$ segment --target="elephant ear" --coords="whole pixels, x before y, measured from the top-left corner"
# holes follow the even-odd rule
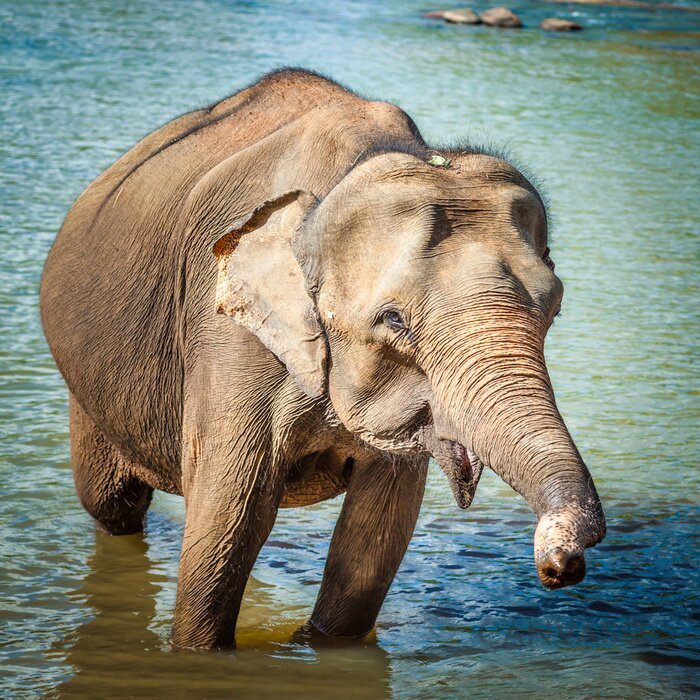
[[[236,223],[233,229],[216,243],[213,251],[218,263],[216,303],[218,313],[224,314],[252,332],[283,362],[291,375],[308,396],[316,398],[325,392],[326,341],[311,299],[306,290],[304,277],[292,250],[292,238],[307,212],[316,204],[316,198],[307,191],[296,190],[267,201]]]

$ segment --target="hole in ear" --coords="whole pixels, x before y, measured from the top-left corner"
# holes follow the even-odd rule
[[[222,257],[230,255],[234,250],[238,244],[243,232],[242,229],[237,229],[228,233],[216,242],[213,248],[213,252],[217,260]]]

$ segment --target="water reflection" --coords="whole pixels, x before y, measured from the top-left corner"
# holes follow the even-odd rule
[[[88,561],[89,570],[78,589],[69,596],[74,603],[80,603],[92,607],[93,617],[68,636],[63,645],[67,650],[66,660],[74,669],[75,675],[57,690],[59,697],[90,696],[90,691],[113,681],[126,693],[130,686],[137,690],[141,685],[141,679],[150,676],[154,652],[160,653],[163,641],[149,628],[156,611],[156,596],[165,577],[151,571],[151,563],[148,557],[148,547],[143,534],[117,538],[95,530],[95,551]],[[134,668],[132,656],[136,651],[139,664]]]
[[[544,677],[549,691],[563,693],[585,688],[591,697],[604,695],[609,687],[625,687],[629,697],[655,695],[657,687],[665,687],[665,697],[681,697],[700,689],[697,679],[698,657],[692,650],[692,626],[699,616],[695,594],[699,574],[688,540],[697,527],[697,509],[680,505],[658,508],[652,517],[625,503],[609,503],[610,546],[590,553],[595,565],[583,586],[551,594],[540,589],[531,570],[531,514],[518,501],[514,508],[497,510],[477,505],[471,515],[458,511],[450,501],[437,498],[440,473],[433,473],[427,499],[413,542],[380,618],[376,637],[349,645],[325,644],[295,636],[295,630],[306,620],[316,592],[327,544],[323,523],[333,519],[328,506],[301,511],[303,518],[285,511],[261,556],[246,592],[240,620],[237,650],[212,652],[172,651],[167,643],[182,523],[172,510],[165,517],[161,501],[150,516],[147,537],[112,538],[98,530],[84,580],[68,595],[72,606],[92,610],[92,617],[55,646],[74,674],[53,692],[52,697],[140,697],[164,694],[216,697],[265,697],[309,694],[381,698],[427,693],[432,697],[453,697],[455,687],[506,694],[517,685],[519,697],[540,698]],[[484,485],[487,497],[500,485],[491,474]],[[679,620],[677,611],[684,610],[687,620]]]
[[[390,668],[388,655],[373,639],[357,644],[329,644],[312,639],[290,641],[294,630],[303,620],[276,626],[265,625],[261,618],[271,615],[269,587],[252,578],[246,593],[246,630],[239,638],[240,648],[234,651],[202,652],[172,650],[163,635],[153,629],[158,597],[168,578],[156,570],[148,554],[148,545],[143,535],[116,538],[96,530],[94,554],[89,559],[89,572],[79,586],[69,597],[74,603],[89,606],[95,615],[56,646],[66,648],[66,662],[72,666],[74,675],[49,695],[55,698],[107,698],[173,696],[204,694],[208,697],[274,697],[315,693],[320,696],[382,698],[390,696]],[[262,622],[256,635],[253,626]]]

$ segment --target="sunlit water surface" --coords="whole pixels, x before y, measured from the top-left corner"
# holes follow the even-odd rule
[[[0,472],[1,694],[6,697],[364,697],[690,697],[700,692],[698,629],[698,293],[700,57],[700,14],[517,3],[529,28],[512,32],[442,25],[419,18],[426,2],[190,2],[4,2],[0,4],[2,54],[0,244]],[[97,532],[75,496],[70,472],[65,389],[43,341],[37,310],[38,279],[47,250],[71,202],[90,181],[139,138],[178,114],[227,95],[267,70],[284,64],[303,65],[329,74],[370,95],[395,101],[410,113],[430,140],[467,138],[506,145],[545,185],[554,222],[554,257],[566,287],[564,310],[548,339],[548,356],[560,407],[597,481],[608,514],[609,536],[589,557],[589,576],[576,588],[547,594],[537,582],[531,556],[534,517],[519,497],[488,473],[469,512],[458,511],[440,474],[434,472],[414,539],[379,618],[375,637],[353,646],[317,649],[288,641],[312,609],[339,501],[282,513],[258,561],[247,592],[235,652],[172,652],[167,645],[184,517],[181,499],[159,494],[150,511],[146,535],[114,539]],[[577,16],[589,29],[579,35],[551,35],[534,28],[543,16]]]

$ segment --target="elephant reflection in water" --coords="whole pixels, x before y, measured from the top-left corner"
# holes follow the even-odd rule
[[[292,635],[286,631],[274,633],[255,648],[209,654],[173,649],[167,644],[167,624],[161,634],[154,631],[157,597],[169,578],[154,570],[146,539],[140,534],[116,538],[96,529],[95,552],[88,562],[90,571],[72,597],[88,603],[95,616],[66,638],[67,663],[73,666],[75,674],[53,692],[53,697],[154,697],[162,695],[200,697],[279,697],[293,691],[327,694],[335,693],[343,697],[391,697],[389,658],[379,646],[370,642],[348,646],[323,646],[323,640],[310,640],[296,633],[295,639],[304,639],[304,646],[285,646]],[[261,607],[261,583],[251,578],[247,592],[248,612]],[[313,653],[284,659],[285,648],[290,651],[308,649]],[[263,612],[269,617],[275,614],[269,607]]]

